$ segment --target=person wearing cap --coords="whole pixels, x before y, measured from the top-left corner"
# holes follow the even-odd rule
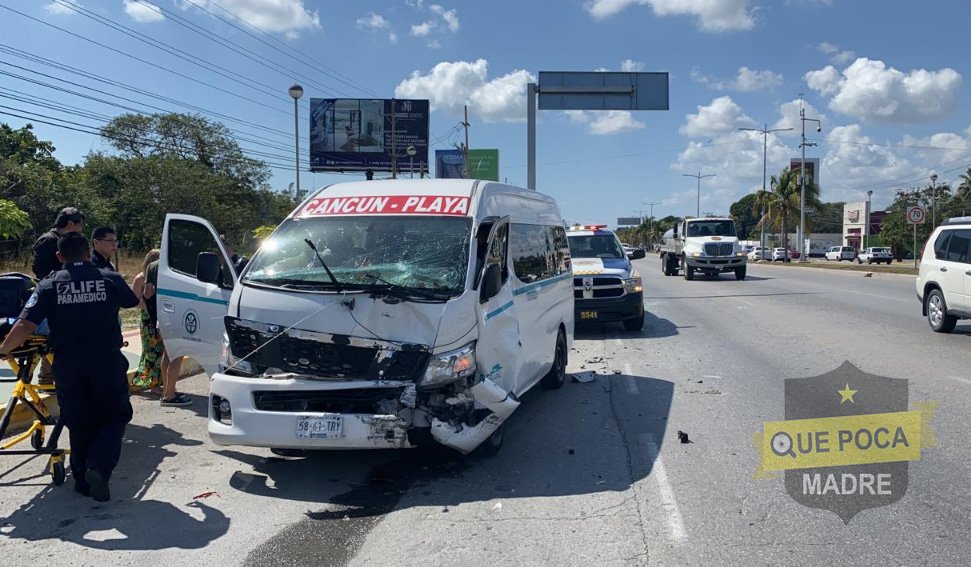
[[[70,435],[70,462],[76,492],[104,503],[110,499],[108,482],[119,461],[124,433],[134,413],[129,399],[127,372],[129,363],[121,351],[122,341],[118,315],[119,309],[138,306],[140,300],[117,272],[99,269],[91,263],[88,240],[79,232],[68,232],[58,240],[58,259],[65,266],[38,284],[16,323],[0,346],[0,358],[8,358],[46,319],[50,328],[50,344],[55,354],[54,365],[57,397],[62,419]]]
[[[65,234],[72,232],[81,232],[84,227],[85,217],[76,207],[66,207],[60,211],[56,218],[54,226],[47,232],[39,237],[35,242],[33,249],[32,271],[38,280],[42,280],[52,273],[61,269],[62,265],[57,256],[57,247],[58,239]]]
[[[100,269],[107,269],[111,271],[117,271],[110,260],[114,255],[118,248],[118,241],[116,232],[113,228],[104,226],[94,229],[92,236],[92,262]]]
[[[66,207],[61,210],[57,216],[53,227],[34,242],[32,270],[38,281],[43,279],[62,268],[62,264],[57,255],[57,244],[60,237],[66,234],[83,230],[85,217],[76,207]],[[53,384],[53,373],[51,365],[46,358],[42,356],[40,366],[38,385],[43,386],[49,386]]]

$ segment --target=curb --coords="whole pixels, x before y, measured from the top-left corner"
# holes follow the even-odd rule
[[[776,265],[772,263],[763,263],[759,262],[750,265],[761,267],[770,267],[778,269],[789,269],[794,268],[814,270],[818,272],[840,274],[856,275],[858,277],[863,277],[863,274],[872,274],[875,276],[882,276],[916,278],[917,276],[913,274],[906,274],[875,270],[870,271],[832,268],[816,268],[808,266],[800,266],[793,262],[791,266],[780,265]]]

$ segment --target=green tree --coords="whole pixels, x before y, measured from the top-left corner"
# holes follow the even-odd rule
[[[760,214],[753,213],[756,198],[756,194],[747,194],[730,206],[729,212],[736,222],[736,230],[737,234],[740,239],[746,239],[757,229]]]
[[[969,167],[966,172],[960,175],[959,177],[961,181],[957,188],[957,198],[967,201],[967,200],[971,200],[971,167]]]
[[[786,168],[778,175],[773,175],[770,180],[771,191],[758,191],[753,199],[752,214],[761,215],[761,211],[767,211],[764,217],[759,220],[758,227],[764,226],[781,230],[782,238],[782,247],[788,248],[788,232],[790,225],[798,227],[800,220],[801,187],[798,183],[798,172]],[[819,200],[819,189],[815,183],[806,184],[805,197],[805,205],[813,207],[817,207],[821,204]],[[812,230],[812,216],[806,216],[807,224],[804,228],[807,233]]]
[[[0,237],[9,239],[18,237],[32,227],[28,215],[17,207],[11,200],[0,199]]]

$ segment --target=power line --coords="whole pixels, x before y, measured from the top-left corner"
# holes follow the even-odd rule
[[[380,100],[381,96],[333,69],[327,66],[316,62],[291,46],[216,3],[210,3],[226,14],[275,41],[300,56],[299,58],[286,52],[258,37],[249,31],[219,16],[192,0],[183,0],[184,3],[190,4],[225,23],[246,34],[260,42],[290,58],[303,63],[323,74],[341,82],[348,86],[360,90]],[[334,71],[333,74],[326,70]]]
[[[144,5],[156,8],[166,15],[177,24],[195,33],[208,40],[218,44],[279,74],[289,78],[298,77],[310,84],[315,85],[326,93],[334,92],[341,96],[350,98],[351,96],[339,90],[315,81],[290,68],[266,58],[238,43],[221,37],[210,31],[192,22],[178,14],[142,0],[135,0]],[[285,73],[284,70],[290,73]]]
[[[68,30],[59,26],[54,25],[4,5],[0,3],[1,8],[60,31],[113,52],[155,68],[235,97],[286,115],[290,114],[289,112],[269,105],[251,98],[200,80],[185,74],[154,63],[150,61],[143,59]]]
[[[238,76],[245,77],[245,75],[235,75],[224,72],[217,66],[201,58],[161,41],[155,39],[106,17],[94,13],[78,5],[62,0],[52,0],[60,5],[136,40],[169,54],[182,60],[216,74],[255,91],[277,98],[279,93],[274,86],[265,84],[250,78],[240,79]]]
[[[78,68],[66,65],[53,60],[25,52],[0,42],[0,51],[17,57],[89,79],[94,81],[103,83],[144,96],[197,112],[264,131],[291,140],[293,134],[284,131],[238,118],[234,116],[207,109],[196,105],[158,94]],[[97,91],[93,87],[77,84],[58,77],[43,74],[35,70],[22,67],[17,68],[87,89]],[[1,61],[0,62],[9,66],[15,65]],[[156,108],[147,104],[141,103],[147,107]],[[109,94],[120,99],[124,98],[116,95]]]

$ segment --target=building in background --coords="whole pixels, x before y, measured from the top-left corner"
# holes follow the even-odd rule
[[[869,211],[869,230],[865,230],[869,205],[867,201],[856,203],[848,203],[844,205],[843,224],[843,245],[861,249],[865,248],[867,244],[863,237],[869,235],[869,242],[871,246],[880,244],[874,239],[879,235],[883,221],[887,215],[887,211]]]

